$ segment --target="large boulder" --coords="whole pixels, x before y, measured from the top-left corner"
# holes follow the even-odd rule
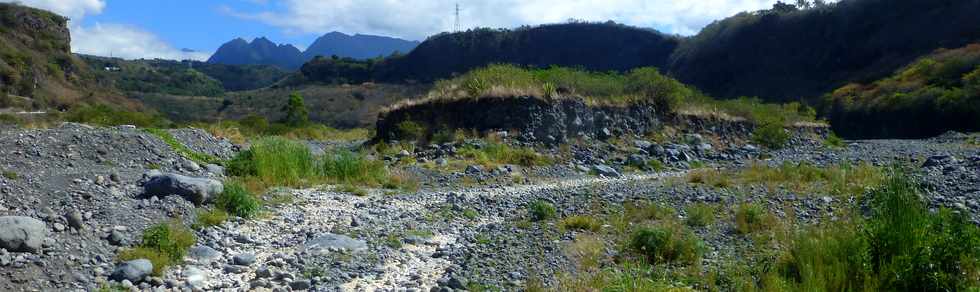
[[[5,216],[0,218],[0,247],[9,251],[20,252],[29,252],[36,253],[40,251],[48,232],[45,224],[41,221],[33,218],[18,216]]]
[[[152,262],[146,259],[137,259],[118,264],[117,266],[110,276],[110,279],[117,281],[129,280],[130,282],[137,283],[143,280],[151,274],[153,270],[153,266]]]
[[[161,197],[171,195],[178,195],[198,205],[206,203],[210,201],[223,192],[223,186],[221,182],[214,179],[189,177],[177,174],[160,174],[152,177],[144,184],[144,194],[147,196],[157,196]]]

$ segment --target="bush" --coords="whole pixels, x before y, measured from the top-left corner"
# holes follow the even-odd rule
[[[792,136],[786,131],[781,123],[766,123],[757,127],[752,134],[752,141],[770,149],[780,149],[786,146]]]
[[[963,215],[944,209],[936,213],[930,213],[919,197],[919,191],[912,180],[901,174],[890,176],[884,187],[873,195],[874,215],[867,225],[867,231],[871,257],[870,262],[878,273],[880,282],[884,290],[907,291],[951,291],[974,287],[980,283],[980,230]]]
[[[120,261],[129,261],[139,259],[147,259],[153,264],[153,274],[158,276],[162,275],[166,268],[173,264],[174,262],[168,255],[156,249],[141,247],[136,247],[121,251],[117,258]]]
[[[555,217],[557,211],[554,205],[549,202],[542,200],[538,200],[529,205],[529,213],[532,220],[537,221],[542,221],[550,219]]]
[[[736,210],[735,215],[736,231],[740,234],[747,234],[762,230],[768,229],[772,219],[771,217],[764,208],[756,204],[747,203],[745,204],[741,204]]]
[[[224,191],[220,194],[216,200],[216,206],[221,209],[232,215],[247,219],[254,217],[258,212],[261,205],[258,199],[247,190],[241,183],[230,181],[225,183],[224,187]]]
[[[714,223],[715,219],[715,215],[717,208],[711,205],[703,203],[697,203],[692,205],[691,205],[686,208],[687,215],[686,222],[689,226],[694,226],[701,227],[710,225]]]
[[[297,92],[293,92],[289,97],[288,102],[285,109],[286,113],[284,123],[291,127],[302,127],[309,124],[309,113],[302,96]]]
[[[635,252],[645,257],[649,264],[670,263],[676,262],[687,263],[694,263],[700,260],[703,250],[702,243],[697,237],[688,231],[683,229],[680,226],[673,225],[664,227],[642,227],[632,233],[629,246]]]
[[[404,140],[415,141],[423,139],[425,135],[426,130],[424,126],[416,122],[410,120],[406,120],[401,122],[396,125],[399,139]]]
[[[559,224],[559,228],[563,230],[574,230],[589,231],[596,232],[600,230],[601,224],[598,220],[592,217],[586,216],[571,216],[563,219]]]

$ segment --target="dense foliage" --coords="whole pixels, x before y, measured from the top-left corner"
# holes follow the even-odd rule
[[[980,9],[980,0],[843,0],[800,11],[791,5],[778,5],[770,10],[742,13],[709,25],[697,35],[682,42],[671,58],[670,73],[681,81],[695,86],[717,97],[758,96],[770,101],[781,100],[798,100],[802,97],[815,97],[849,82],[879,78],[923,55],[942,47],[955,48],[980,39],[980,22],[975,21]]]
[[[363,61],[348,60],[343,62],[331,61],[325,58],[308,64],[301,70],[307,80],[337,84],[337,72],[355,73],[351,75],[341,75],[344,81],[357,83],[367,81],[405,82],[409,81],[430,82],[496,63],[508,63],[543,68],[554,66],[580,67],[596,71],[626,71],[638,67],[665,67],[667,58],[678,42],[677,38],[664,35],[655,31],[627,26],[610,22],[606,23],[573,22],[569,23],[516,28],[512,30],[480,28],[458,33],[444,33],[431,37],[404,56],[392,56],[379,63],[373,60]]]
[[[971,131],[980,131],[980,44],[973,44],[962,48],[951,50],[942,50],[923,58],[896,72],[893,76],[868,84],[850,84],[842,87],[825,96],[822,109],[835,126],[835,131],[847,136],[858,137],[914,137],[933,136],[948,130]]]

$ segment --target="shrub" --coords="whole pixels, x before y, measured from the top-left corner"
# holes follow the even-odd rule
[[[559,228],[563,230],[576,230],[597,232],[601,227],[601,223],[596,219],[592,217],[586,216],[571,216],[563,219],[559,224]]]
[[[193,229],[200,229],[220,225],[228,219],[228,213],[221,209],[204,210],[202,209],[197,211],[197,216],[195,222],[192,226]]]
[[[791,137],[789,133],[786,131],[781,123],[767,123],[757,127],[752,134],[752,141],[770,149],[780,149],[786,146]]]
[[[537,221],[542,221],[550,219],[555,217],[557,211],[554,205],[549,202],[542,200],[538,200],[529,205],[529,213],[532,220]]]
[[[624,214],[626,218],[633,222],[637,222],[647,220],[663,220],[673,218],[676,214],[675,209],[651,202],[632,202],[624,205]]]
[[[133,125],[140,127],[164,127],[170,124],[169,121],[158,115],[125,110],[103,104],[89,105],[83,104],[72,108],[67,112],[65,118],[67,121],[81,123],[104,126]]]
[[[696,226],[701,227],[710,225],[714,223],[715,219],[716,207],[705,203],[698,203],[691,205],[686,208],[687,217],[685,222],[690,226]]]
[[[700,260],[701,255],[703,251],[702,243],[696,236],[676,225],[661,227],[642,227],[632,233],[629,245],[632,250],[637,253],[644,256],[649,263],[653,264],[678,262],[685,263],[694,263]]]
[[[824,145],[830,148],[842,148],[846,146],[845,141],[840,137],[835,134],[832,131],[824,141]]]
[[[867,231],[871,254],[870,262],[878,273],[880,282],[884,290],[907,291],[949,291],[965,289],[980,284],[980,230],[964,216],[944,209],[936,213],[930,213],[919,197],[919,191],[912,180],[900,173],[890,177],[883,188],[875,192],[873,197],[874,213],[867,225]]]
[[[286,114],[284,123],[292,127],[302,127],[309,124],[309,113],[302,96],[297,92],[293,92],[289,97],[288,102],[285,108]]]
[[[401,122],[396,125],[399,139],[404,140],[415,141],[424,138],[426,129],[423,125],[414,121],[410,120],[406,120]]]
[[[747,234],[766,229],[771,222],[771,218],[764,208],[756,204],[746,203],[738,206],[735,213],[736,231],[741,234]]]
[[[239,182],[231,181],[225,183],[223,191],[216,200],[216,206],[221,209],[232,215],[247,219],[257,215],[261,205],[258,199],[252,194]]]

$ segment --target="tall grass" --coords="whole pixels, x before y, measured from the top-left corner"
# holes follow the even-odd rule
[[[313,155],[304,143],[279,137],[269,137],[258,140],[247,150],[242,152],[228,163],[229,174],[260,180],[262,185],[300,187],[318,183],[332,183],[356,186],[364,186],[411,189],[414,184],[406,175],[390,172],[382,161],[368,159],[364,155],[348,151],[337,151],[318,156]]]

